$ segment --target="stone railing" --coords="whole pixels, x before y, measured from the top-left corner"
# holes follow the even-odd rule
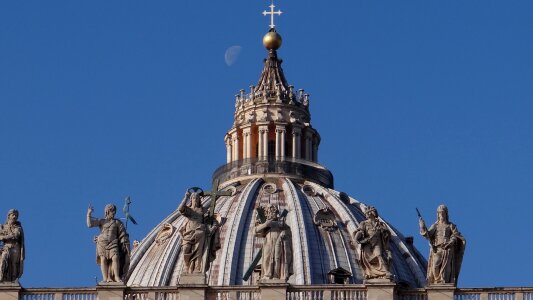
[[[286,298],[288,300],[367,300],[367,291],[365,286],[351,285],[317,285],[315,286],[289,286]]]
[[[212,287],[208,288],[207,293],[207,299],[212,300],[228,300],[232,299],[249,300],[261,300],[261,292],[258,286],[228,286],[220,287]]]
[[[400,290],[397,292],[399,300],[427,300],[428,298],[427,293],[425,289],[410,289],[406,290]]]
[[[248,286],[217,286],[195,285],[181,285],[177,287],[148,287],[100,286],[93,288],[36,288],[4,287],[0,285],[0,300],[198,300],[202,299],[213,300],[267,300],[271,299],[280,300],[415,300],[533,300],[533,287],[521,288],[474,288],[432,287],[417,289],[403,289],[391,284],[341,285],[303,285],[271,284],[270,285]]]
[[[423,289],[410,289],[397,291],[398,299],[401,300],[440,300],[444,299],[465,300],[533,300],[533,287],[523,288],[457,288],[441,286],[439,287],[430,287]]]
[[[19,300],[97,300],[97,293],[96,288],[33,288],[31,289],[21,289],[19,295]]]
[[[454,300],[533,300],[533,288],[460,288],[455,291]]]
[[[287,157],[279,158],[271,157],[260,159],[254,158],[235,161],[224,165],[216,169],[212,176],[212,180],[217,180],[222,183],[239,177],[248,176],[259,174],[282,174],[285,176],[303,178],[329,188],[333,188],[333,176],[330,171],[321,165],[307,160]]]

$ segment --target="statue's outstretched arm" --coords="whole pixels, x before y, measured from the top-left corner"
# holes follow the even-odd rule
[[[92,206],[89,206],[88,210],[87,211],[87,217],[86,221],[87,225],[89,228],[94,227],[96,227],[100,225],[99,220],[92,217],[92,213],[94,210]]]
[[[181,202],[178,208],[178,209],[180,213],[184,213],[186,210],[187,206],[187,202],[190,196],[190,195],[189,191],[187,191],[184,196],[184,197]]]

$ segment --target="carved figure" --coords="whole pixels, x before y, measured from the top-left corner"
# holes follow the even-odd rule
[[[166,224],[163,224],[155,239],[156,244],[160,246],[164,244],[171,238],[173,233],[174,233],[175,229],[173,225],[169,223],[164,223]]]
[[[266,215],[266,221],[263,223],[256,224],[255,232],[259,236],[265,238],[263,245],[263,250],[261,263],[262,279],[281,279],[287,281],[293,273],[292,237],[290,228],[285,222],[284,217],[280,220],[279,215],[279,211],[277,207],[272,205],[267,208]]]
[[[423,219],[419,217],[420,234],[426,238],[430,244],[430,251],[427,275],[428,284],[450,284],[457,285],[457,281],[461,266],[466,243],[466,241],[457,228],[455,224],[449,222],[448,208],[444,205],[440,205],[437,209],[437,220],[428,230]]]
[[[87,226],[90,228],[95,227],[99,227],[101,233],[95,238],[97,254],[96,263],[100,265],[103,279],[103,282],[124,282],[129,269],[130,253],[130,247],[129,236],[122,222],[115,218],[116,210],[116,206],[112,204],[105,205],[104,219],[93,218],[92,215],[94,209],[89,207],[87,213]]]
[[[0,241],[4,244],[0,249],[0,282],[15,282],[23,275],[23,264],[25,255],[24,242],[24,235],[21,223],[18,221],[19,213],[15,208],[8,211],[6,223],[0,225]]]
[[[207,208],[202,207],[200,193],[195,192],[191,193],[187,191],[178,209],[180,213],[188,219],[185,223],[179,230],[182,237],[182,251],[184,256],[185,270],[189,274],[205,272],[210,263],[216,258],[216,251],[221,248],[219,232],[220,224],[216,219],[210,220]],[[210,248],[210,253],[204,253]],[[208,254],[207,260],[203,257]],[[189,198],[191,203],[187,205]],[[208,247],[208,243],[211,243],[211,247]],[[207,266],[203,265],[207,262]]]
[[[391,279],[392,277],[390,270],[392,259],[392,254],[390,250],[389,241],[391,234],[386,224],[378,219],[378,211],[373,207],[368,207],[365,212],[366,220],[360,223],[359,227],[354,233],[354,239],[360,246],[360,263],[364,271],[366,279],[378,279],[380,278]]]

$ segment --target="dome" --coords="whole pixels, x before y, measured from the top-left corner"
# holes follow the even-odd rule
[[[224,137],[227,153],[226,164],[215,170],[212,178],[227,195],[216,198],[214,211],[219,224],[220,250],[217,238],[216,256],[204,275],[198,264],[187,272],[200,273],[204,281],[212,286],[257,285],[260,279],[280,279],[294,285],[363,283],[365,275],[361,265],[359,247],[353,241],[354,233],[365,219],[366,205],[334,189],[333,174],[318,162],[318,152],[321,138],[317,130],[311,125],[310,96],[301,89],[296,92],[286,79],[275,47],[268,47],[268,52],[259,81],[247,94],[243,89],[236,95],[233,125]],[[193,208],[180,207],[194,219],[193,227],[184,226],[187,219],[177,208],[145,237],[133,250],[128,281],[128,286],[174,286],[179,284],[185,272],[180,229],[189,230],[186,253],[188,261],[197,260],[201,251],[205,262],[212,257],[212,250],[207,256],[202,244],[195,239],[197,231],[203,242],[208,231],[203,222],[213,219],[210,212],[208,220],[205,213],[211,206],[211,196],[201,198],[203,212],[197,197]],[[393,280],[405,286],[420,287],[425,286],[426,261],[413,246],[413,238],[406,238],[391,225],[382,220],[378,232],[390,232],[389,247],[392,253],[392,262],[385,275],[388,281],[392,272]],[[284,261],[264,260],[270,265],[284,266],[282,275],[263,272],[257,256],[267,238],[258,228],[264,219],[265,208],[272,210],[269,216],[277,223],[276,239],[269,240],[267,254],[282,248],[275,258]],[[274,209],[282,213],[280,219],[272,218]],[[378,239],[375,233],[369,233],[365,240]],[[268,35],[278,35],[272,29]],[[386,258],[379,257],[379,265]]]
[[[313,182],[303,181],[281,177],[266,177],[237,182],[227,185],[223,190],[232,191],[232,196],[224,196],[217,199],[215,210],[223,221],[221,229],[221,247],[207,274],[208,284],[213,286],[228,285],[257,285],[256,271],[246,282],[243,277],[262,245],[262,238],[256,237],[254,231],[256,217],[255,210],[258,206],[275,205],[287,210],[286,223],[291,229],[294,261],[294,273],[289,279],[288,283],[301,285],[334,283],[340,271],[345,272],[347,279],[346,283],[362,283],[364,279],[363,272],[358,262],[358,253],[351,243],[353,233],[361,221],[365,220],[364,211],[365,205],[341,192],[330,189]],[[187,220],[176,210],[155,227],[132,253],[131,272],[128,282],[128,286],[174,286],[178,284],[183,266],[183,258],[180,254],[181,238],[178,229]],[[392,226],[386,223],[392,233],[391,248],[393,255],[392,272],[397,282],[412,287],[422,287],[425,283],[426,261],[412,245],[412,240],[406,238]],[[203,197],[203,207],[208,207],[211,201],[210,197]]]

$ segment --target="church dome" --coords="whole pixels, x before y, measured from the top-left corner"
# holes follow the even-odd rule
[[[296,91],[286,80],[275,45],[271,45],[258,83],[247,93],[243,90],[236,96],[234,120],[224,139],[227,151],[227,163],[214,171],[213,180],[227,195],[216,198],[214,211],[220,224],[220,247],[206,274],[206,280],[209,285],[257,285],[261,267],[254,259],[262,247],[265,239],[256,233],[256,226],[261,218],[260,209],[274,205],[282,213],[284,225],[290,227],[290,242],[292,254],[292,273],[287,283],[299,285],[342,283],[363,283],[365,276],[359,259],[360,251],[354,242],[354,233],[362,222],[366,220],[365,213],[367,206],[344,193],[334,190],[333,176],[329,170],[318,163],[318,150],[321,139],[319,133],[311,124],[310,103],[309,96],[303,89]],[[180,230],[188,219],[177,209],[152,230],[133,250],[128,281],[128,286],[174,286],[180,283],[184,267],[184,256],[182,252],[182,237]],[[425,286],[426,261],[414,247],[412,237],[405,237],[391,225],[379,218],[391,233],[390,244],[392,259],[390,270],[395,281],[405,286],[420,287]],[[210,207],[214,197],[206,196],[201,199],[204,210]],[[269,34],[278,34],[272,29]]]
[[[242,279],[262,245],[262,238],[255,237],[254,226],[256,217],[254,208],[272,204],[288,210],[286,224],[291,228],[294,265],[294,273],[289,279],[289,284],[325,284],[334,283],[340,279],[346,279],[345,283],[363,283],[364,275],[358,260],[358,252],[352,245],[352,234],[360,223],[365,220],[364,211],[367,206],[345,194],[309,181],[267,176],[233,183],[221,189],[231,191],[233,195],[218,197],[216,204],[216,211],[224,222],[221,228],[221,247],[208,272],[208,284],[213,286],[228,285],[257,285],[257,271],[246,282]],[[128,286],[174,286],[179,283],[183,265],[183,257],[180,253],[181,237],[178,230],[186,220],[177,209],[154,228],[134,251],[131,263],[131,272],[128,282]],[[425,260],[412,245],[412,239],[406,238],[392,226],[387,224],[392,233],[391,248],[393,256],[392,271],[397,282],[412,287],[422,287],[425,283]],[[209,206],[211,201],[210,197],[203,197],[203,206]]]

